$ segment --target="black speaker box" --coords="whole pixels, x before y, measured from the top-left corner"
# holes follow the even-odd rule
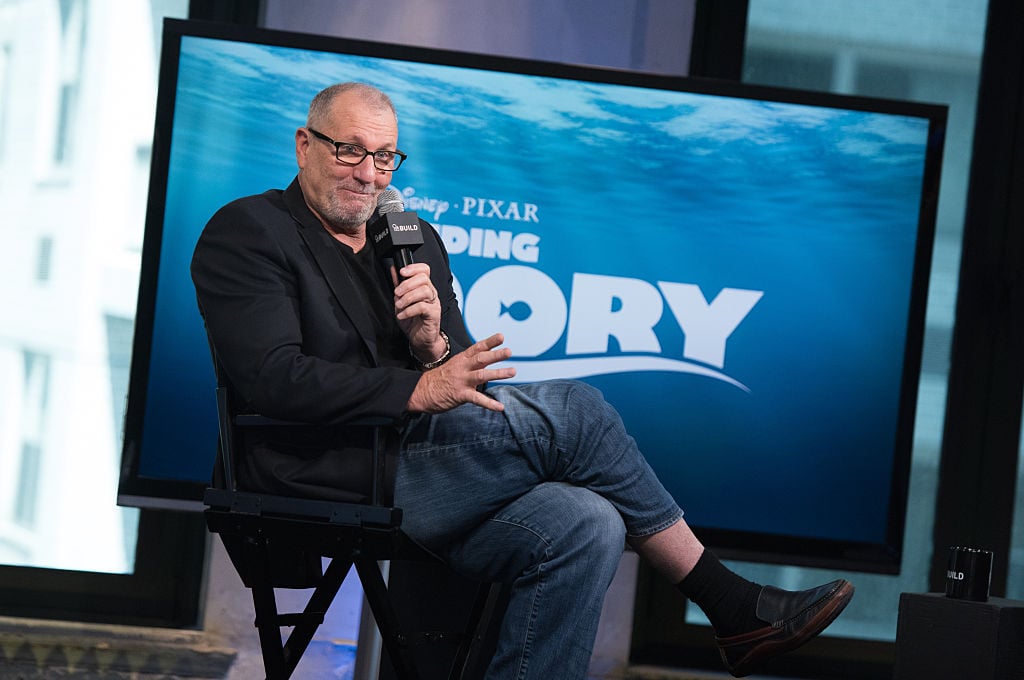
[[[943,594],[930,593],[924,594],[901,593],[899,606],[894,680],[1024,680],[1024,602],[992,597],[986,602],[948,598]]]

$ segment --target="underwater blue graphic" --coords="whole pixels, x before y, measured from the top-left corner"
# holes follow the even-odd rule
[[[371,82],[391,95],[399,112],[399,148],[410,156],[392,180],[410,208],[437,228],[448,248],[467,325],[475,339],[502,330],[522,381],[574,376],[601,388],[694,526],[847,541],[882,542],[887,535],[894,452],[929,127],[923,117],[551,78],[186,36],[181,44],[158,283],[140,474],[156,477],[208,480],[216,444],[213,374],[187,268],[202,226],[219,207],[235,198],[287,186],[295,174],[294,137],[313,95],[328,84],[350,80]],[[185,406],[199,426],[190,430],[156,415]]]

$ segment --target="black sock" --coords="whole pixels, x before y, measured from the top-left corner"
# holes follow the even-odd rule
[[[693,570],[676,586],[688,599],[698,605],[708,618],[720,638],[752,631],[763,626],[767,623],[756,618],[755,609],[761,586],[745,579],[728,569],[708,550],[704,550]]]

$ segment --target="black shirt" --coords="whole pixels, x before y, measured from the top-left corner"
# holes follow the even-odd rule
[[[366,301],[375,332],[379,366],[410,368],[415,367],[409,351],[407,338],[399,326],[395,317],[393,286],[389,274],[381,264],[371,244],[367,241],[366,245],[357,253],[341,242],[337,242],[339,252],[349,267],[355,282]]]

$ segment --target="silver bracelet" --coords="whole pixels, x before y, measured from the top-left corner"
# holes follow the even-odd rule
[[[441,356],[437,359],[429,362],[422,362],[413,354],[414,359],[420,364],[421,369],[428,370],[435,368],[439,366],[449,359],[451,352],[451,346],[449,338],[443,330],[439,330],[439,334],[445,343],[445,350]],[[409,352],[412,353],[411,347]]]

